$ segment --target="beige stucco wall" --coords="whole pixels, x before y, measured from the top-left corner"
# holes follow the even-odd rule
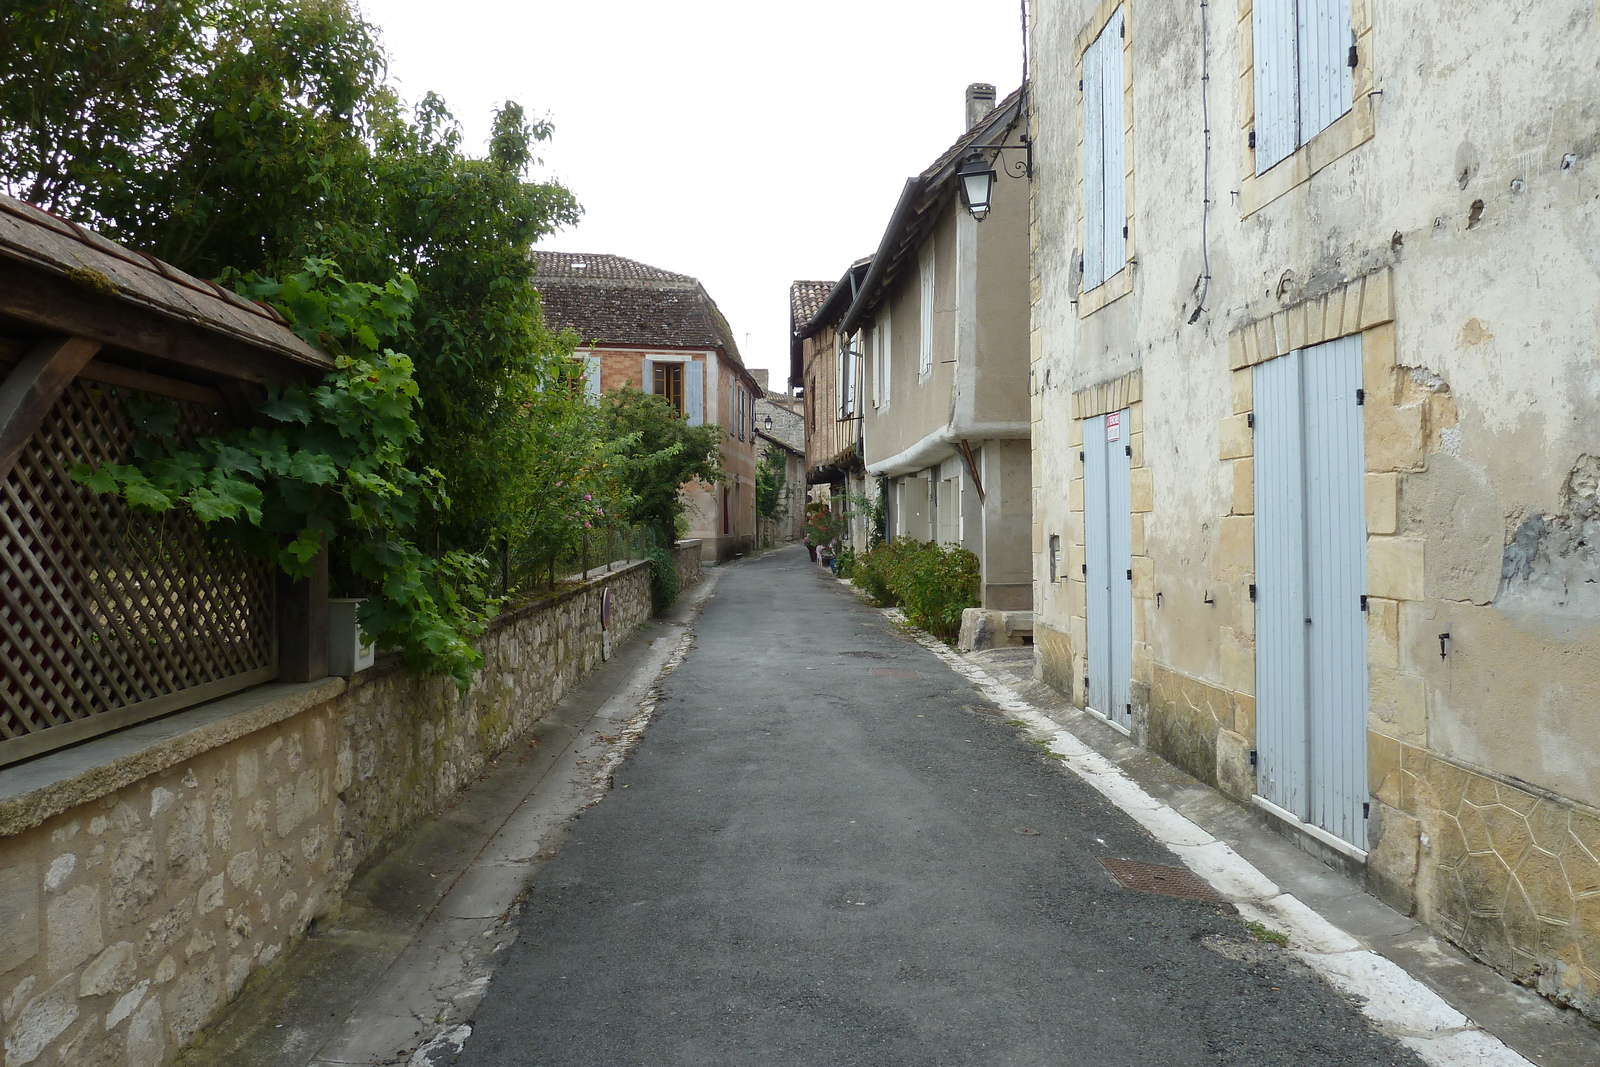
[[[354,874],[385,854],[402,835],[452,801],[493,756],[522,734],[602,660],[600,597],[613,589],[612,640],[626,640],[652,611],[648,566],[639,563],[502,618],[478,642],[486,661],[464,697],[448,679],[410,675],[393,664],[311,685],[262,687],[148,726],[163,739],[138,748],[116,734],[74,751],[113,753],[106,760],[26,790],[7,789],[0,803],[0,1025],[7,1067],[103,1064],[109,1067],[155,1067],[170,1060],[239,991],[247,979],[303,937],[309,922],[332,913]],[[698,546],[686,543],[678,556],[685,586],[698,579]],[[39,772],[24,765],[0,771],[0,781]]]
[[[1589,539],[1600,533],[1600,212],[1596,212],[1599,31],[1592,3],[1566,0],[1517,9],[1462,9],[1447,20],[1419,0],[1353,4],[1360,47],[1355,111],[1293,158],[1259,177],[1249,173],[1250,3],[1209,6],[1210,187],[1205,188],[1199,8],[1152,0],[1128,0],[1130,285],[1102,307],[1074,300],[1072,267],[1081,247],[1078,49],[1114,4],[1035,3],[1037,181],[1034,186],[1033,373],[1036,629],[1041,676],[1065,688],[1082,675],[1083,633],[1070,578],[1048,582],[1047,539],[1082,545],[1075,396],[1138,370],[1150,508],[1134,532],[1148,554],[1153,601],[1135,603],[1135,680],[1146,695],[1139,735],[1190,770],[1244,800],[1255,785],[1246,758],[1254,743],[1253,519],[1249,363],[1326,338],[1360,334],[1365,358],[1369,624],[1369,766],[1375,812],[1367,871],[1374,888],[1508,972],[1594,1014],[1600,1011],[1600,919],[1586,903],[1600,887],[1592,844],[1600,828],[1600,558]],[[1189,324],[1205,250],[1211,283],[1199,321]]]

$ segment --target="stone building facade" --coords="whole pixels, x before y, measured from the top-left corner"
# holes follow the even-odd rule
[[[1600,421],[1596,185],[1600,29],[1588,0],[1457,12],[1418,2],[1322,4],[1332,35],[1300,31],[1285,0],[1193,5],[1160,0],[1037,0],[1031,5],[1036,179],[1033,187],[1032,386],[1036,653],[1039,675],[1170,760],[1244,804],[1482,960],[1596,1019],[1600,1012],[1600,634]]]
[[[665,396],[691,424],[720,423],[727,431],[720,451],[725,479],[714,486],[695,482],[683,488],[689,523],[688,537],[703,544],[707,562],[723,561],[750,550],[755,540],[755,404],[766,391],[742,362],[732,331],[714,301],[696,279],[617,256],[537,251],[535,285],[540,294],[547,324],[556,329],[573,328],[582,340],[578,355],[586,364],[586,384],[592,396],[626,386]]]

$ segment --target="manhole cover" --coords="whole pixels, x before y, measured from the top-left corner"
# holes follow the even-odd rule
[[[876,676],[901,679],[912,679],[920,677],[920,672],[909,670],[905,670],[885,668],[873,668],[871,673]]]
[[[1100,862],[1119,883],[1130,889],[1206,901],[1225,902],[1225,898],[1218,894],[1211,886],[1188,869],[1101,857]]]
[[[869,659],[882,660],[893,658],[891,654],[875,651],[860,650],[856,651],[844,651],[837,654],[844,656]]]

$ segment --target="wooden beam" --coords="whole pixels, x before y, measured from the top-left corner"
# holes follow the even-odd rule
[[[332,367],[332,360],[315,364],[299,356],[270,349],[143,306],[86,289],[49,272],[0,256],[0,314],[43,332],[84,336],[107,346],[202,370],[216,376],[256,382],[282,382],[303,379],[308,370],[319,375]]]
[[[295,682],[315,681],[328,676],[328,623],[329,553],[325,546],[315,559],[311,576],[296,582],[280,571],[276,572],[278,633],[277,640],[278,679],[282,681]]]
[[[102,346],[97,342],[80,337],[50,337],[36,344],[0,383],[0,481],[8,476],[25,447],[65,389]]]

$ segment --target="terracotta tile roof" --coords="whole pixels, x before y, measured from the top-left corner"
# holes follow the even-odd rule
[[[835,282],[830,280],[816,281],[797,280],[792,283],[790,292],[791,312],[791,330],[796,330],[808,323],[815,314],[820,310]]]
[[[671,282],[698,284],[694,278],[614,255],[553,252],[536,250],[534,254],[537,265],[537,274],[541,279],[548,278]]]
[[[535,251],[536,271],[533,284],[541,296],[546,324],[554,329],[572,328],[585,344],[698,348],[721,348],[735,363],[743,364],[731,327],[699,280],[618,256]]]

